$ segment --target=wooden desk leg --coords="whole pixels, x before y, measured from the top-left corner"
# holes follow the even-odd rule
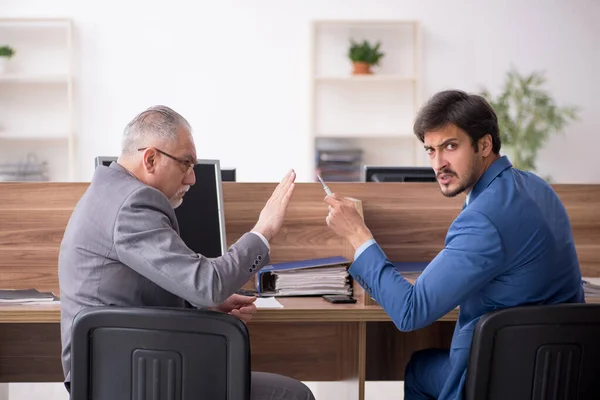
[[[358,325],[358,380],[358,400],[364,400],[365,398],[366,367],[366,351],[367,341],[366,326],[366,322],[359,322]]]
[[[328,394],[319,393],[319,397],[335,399],[364,400],[365,396],[366,366],[366,322],[356,322],[352,323],[348,323],[349,326],[341,340],[346,346],[339,362],[343,364],[344,384],[342,388],[338,384],[330,385],[332,392]]]

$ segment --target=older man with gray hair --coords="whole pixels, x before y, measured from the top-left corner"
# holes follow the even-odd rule
[[[189,123],[179,114],[166,106],[154,106],[137,115],[125,128],[119,160],[108,167],[98,166],[89,187],[76,206],[66,228],[59,254],[59,279],[61,298],[62,361],[66,388],[70,388],[71,329],[74,318],[83,308],[103,306],[146,307],[184,307],[213,308],[236,316],[247,323],[256,311],[253,298],[234,294],[261,268],[269,262],[269,241],[280,231],[294,187],[295,173],[291,169],[277,187],[261,212],[254,228],[243,236],[221,257],[209,259],[190,250],[180,238],[174,209],[180,205],[189,187],[195,183],[194,167],[196,159],[196,150]],[[314,398],[309,389],[299,381],[279,375],[253,372],[251,384],[253,400],[310,400]]]

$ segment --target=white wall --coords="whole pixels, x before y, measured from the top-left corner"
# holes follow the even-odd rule
[[[497,89],[511,63],[526,73],[536,69],[546,69],[550,88],[560,104],[574,104],[582,107],[581,120],[569,127],[566,136],[554,138],[540,156],[540,173],[551,175],[556,182],[600,182],[600,174],[583,164],[593,160],[600,142],[593,117],[600,115],[600,80],[595,74],[600,68],[600,0],[525,0],[521,1],[433,0],[410,1],[406,0],[260,0],[185,1],[128,0],[95,2],[71,0],[2,0],[0,11],[6,17],[48,16],[71,17],[75,24],[79,72],[76,97],[79,102],[79,180],[91,179],[94,155],[117,155],[122,128],[135,114],[151,105],[160,103],[171,106],[188,118],[194,128],[199,158],[221,158],[222,165],[237,167],[240,181],[276,181],[291,167],[296,168],[299,181],[312,179],[308,118],[309,114],[309,21],[320,18],[367,18],[420,19],[423,25],[424,96],[428,97],[437,91],[451,87],[474,91],[482,85]]]

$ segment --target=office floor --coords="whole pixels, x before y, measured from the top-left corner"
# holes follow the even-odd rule
[[[9,384],[0,384],[0,400],[68,400],[68,395],[61,383],[13,383]],[[366,400],[403,400],[403,387],[402,382],[367,382],[366,387]],[[306,382],[315,395],[316,400],[347,400],[344,394],[339,391],[335,383],[310,382]]]

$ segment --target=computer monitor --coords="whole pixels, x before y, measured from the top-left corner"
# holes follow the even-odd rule
[[[219,257],[226,253],[227,249],[220,166],[219,160],[198,160],[194,168],[196,182],[185,195],[183,202],[175,211],[179,226],[181,239],[195,252],[207,257]]]
[[[236,169],[234,168],[232,169],[222,169],[221,172],[221,180],[224,181],[235,182],[236,180]]]
[[[95,159],[95,167],[96,169],[99,165],[103,165],[108,167],[113,161],[116,162],[118,158],[118,157],[98,156]]]
[[[389,166],[364,166],[363,182],[436,182],[436,177],[435,173],[431,167],[411,167]]]
[[[227,248],[222,193],[221,180],[235,180],[235,170],[220,170],[219,160],[198,160],[194,168],[196,182],[185,195],[183,203],[175,210],[180,231],[180,236],[190,249],[207,257],[218,257],[223,255]],[[97,156],[95,160],[95,168],[100,165],[109,166],[113,161],[117,161],[118,157]]]

